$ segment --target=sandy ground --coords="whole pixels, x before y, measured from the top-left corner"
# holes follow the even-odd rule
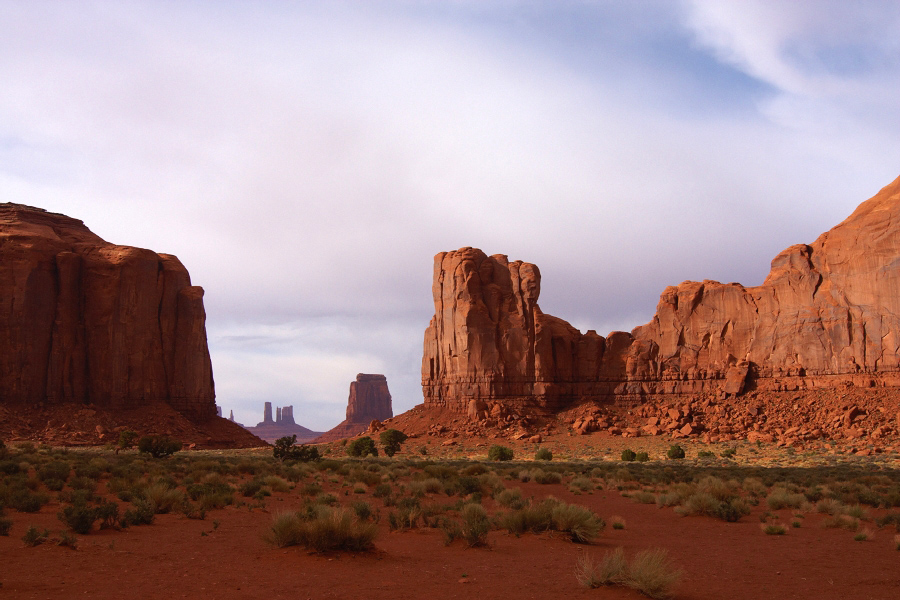
[[[894,600],[900,597],[900,553],[895,548],[893,526],[877,530],[873,540],[858,542],[849,530],[823,528],[821,514],[806,514],[800,528],[789,528],[786,536],[764,535],[759,525],[763,504],[736,524],[705,517],[681,517],[668,508],[636,503],[613,489],[574,495],[565,484],[542,485],[504,480],[506,487],[520,487],[525,495],[540,498],[551,494],[562,500],[585,505],[609,521],[614,514],[626,520],[625,530],[607,527],[593,545],[576,545],[558,534],[527,534],[518,538],[503,531],[490,532],[488,548],[467,548],[460,540],[446,547],[441,530],[425,528],[391,533],[382,517],[374,553],[318,555],[297,547],[281,549],[268,545],[262,538],[275,513],[298,508],[302,502],[297,490],[272,494],[264,508],[230,507],[209,512],[205,520],[191,520],[181,515],[157,515],[154,525],[98,531],[79,537],[77,549],[59,546],[51,541],[34,548],[25,547],[21,538],[29,524],[49,529],[56,538],[62,527],[56,516],[59,506],[54,500],[35,515],[6,510],[15,523],[9,537],[0,537],[0,597],[31,599],[214,598],[405,599],[477,598],[481,599],[642,598],[637,592],[619,587],[588,590],[577,583],[573,570],[579,553],[586,552],[596,557],[620,545],[629,555],[647,548],[665,548],[684,574],[674,597],[684,599],[845,599]],[[383,517],[388,510],[371,493],[346,495],[336,484],[325,484],[326,490],[338,495],[342,503],[363,499],[380,508]],[[776,511],[780,521],[790,523],[793,510]],[[444,503],[455,500],[441,495],[430,500]]]

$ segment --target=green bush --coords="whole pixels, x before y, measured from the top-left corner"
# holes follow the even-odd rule
[[[121,527],[126,527],[134,525],[148,525],[152,524],[155,518],[155,507],[151,501],[145,498],[141,498],[133,503],[133,509],[126,510],[119,522]]]
[[[49,479],[59,480],[65,482],[68,480],[71,472],[71,466],[68,462],[60,461],[51,461],[40,466],[37,470],[37,475],[40,480],[44,482]]]
[[[324,552],[341,550],[358,551],[367,551],[373,548],[378,529],[377,525],[360,521],[349,509],[320,507],[307,515],[299,513],[283,513],[275,516],[267,536],[268,541],[278,547],[300,545],[318,552]]]
[[[138,445],[139,452],[149,454],[155,458],[160,458],[169,456],[182,449],[182,443],[165,435],[151,435],[140,438]]]
[[[127,429],[120,432],[118,443],[118,447],[121,449],[128,449],[133,447],[136,440],[138,436],[137,432]]]
[[[490,523],[486,511],[481,504],[470,503],[465,505],[461,511],[462,523],[462,535],[469,547],[487,546],[487,535],[490,530]]]
[[[388,429],[380,434],[379,438],[382,445],[387,456],[392,457],[401,449],[402,445],[408,438],[407,434],[395,429]]]
[[[682,577],[683,573],[680,569],[676,569],[671,562],[665,549],[643,550],[635,555],[628,567],[625,584],[651,598],[658,599],[670,598],[672,594],[672,589]]]
[[[34,547],[41,544],[47,540],[49,536],[49,530],[45,529],[42,531],[37,529],[34,525],[30,525],[23,536],[22,539],[26,546],[30,547]]]
[[[90,533],[94,524],[99,519],[95,509],[82,503],[73,505],[69,505],[61,508],[57,515],[58,519],[76,533],[84,535]]]
[[[374,440],[367,436],[366,436],[352,440],[352,441],[347,444],[346,450],[348,455],[354,457],[364,457],[371,454],[373,456],[378,456],[378,452]]]
[[[282,437],[276,440],[273,450],[273,457],[282,461],[291,460],[305,462],[318,461],[321,457],[319,451],[315,446],[295,445],[296,441],[296,435]]]
[[[624,449],[621,454],[621,460],[630,462],[636,460],[636,454],[633,450],[629,449]]]
[[[648,462],[650,459],[648,452],[638,452],[636,455],[636,460],[639,462]]]
[[[685,458],[685,451],[680,445],[676,444],[671,446],[667,452],[667,457],[670,459],[681,459]]]
[[[547,461],[551,461],[553,459],[553,455],[551,451],[547,448],[539,448],[535,455],[535,460]]]
[[[511,448],[499,445],[494,445],[489,448],[488,455],[488,459],[492,461],[509,461],[513,459],[514,453]]]
[[[560,503],[552,511],[553,528],[558,531],[567,533],[572,541],[578,543],[590,543],[605,527],[605,522],[591,511],[581,505]]]

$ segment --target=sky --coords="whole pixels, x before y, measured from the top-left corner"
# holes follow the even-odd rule
[[[434,254],[467,246],[537,264],[542,272],[541,308],[583,330],[629,330],[650,320],[662,289],[688,279],[761,284],[775,255],[793,243],[810,243],[900,174],[900,4],[894,1],[670,0],[601,1],[575,0],[146,1],[78,2],[0,0],[0,200],[28,204],[81,219],[104,240],[178,255],[204,293],[218,405],[248,426],[262,420],[262,402],[293,406],[297,423],[322,432],[343,420],[350,383],[359,372],[386,374],[396,414],[422,402],[420,375],[423,333],[434,310],[430,290]]]

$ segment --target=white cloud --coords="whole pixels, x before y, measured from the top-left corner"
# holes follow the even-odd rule
[[[247,423],[256,423],[265,400],[316,408],[308,427],[327,428],[341,420],[348,388],[356,372],[384,372],[401,409],[422,401],[417,386],[422,334],[431,313],[432,255],[468,244],[540,265],[544,278],[541,308],[588,329],[629,329],[650,318],[662,288],[692,277],[760,283],[772,256],[791,243],[812,240],[898,174],[897,63],[875,58],[893,55],[897,42],[889,36],[862,35],[873,22],[889,28],[890,18],[867,18],[833,5],[826,18],[788,4],[697,2],[679,23],[664,1],[652,15],[646,7],[581,3],[455,3],[451,10],[428,2],[228,4],[178,3],[0,4],[0,196],[76,216],[109,241],[178,254],[205,294],[219,403]],[[735,110],[704,111],[711,90],[732,86],[724,98],[746,93],[725,76],[739,70],[773,88]],[[861,40],[874,71],[825,69],[810,59]],[[582,22],[560,12],[578,9],[605,27],[564,34]],[[546,29],[561,37],[565,52],[534,33]]]

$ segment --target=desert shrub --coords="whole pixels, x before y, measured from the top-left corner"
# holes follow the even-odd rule
[[[706,450],[702,450],[698,452],[698,458],[701,459],[714,459],[716,456],[714,452]]]
[[[500,445],[493,445],[489,448],[488,455],[488,459],[492,461],[509,461],[513,459],[514,453],[511,448]]]
[[[477,476],[461,476],[456,482],[456,489],[459,494],[464,495],[474,494],[482,492],[482,482]],[[448,490],[451,486],[447,486]]]
[[[371,505],[364,501],[355,501],[351,506],[356,515],[360,520],[365,521],[369,519],[373,516],[373,513]]]
[[[315,482],[310,482],[303,485],[300,489],[301,495],[306,496],[315,496],[322,493],[323,489],[321,485]]]
[[[737,447],[731,447],[724,449],[721,453],[721,458],[731,459],[736,455],[737,451]]]
[[[277,439],[273,448],[273,457],[281,461],[292,460],[303,462],[317,461],[321,458],[318,449],[314,446],[300,445],[296,445],[296,435],[292,435]]]
[[[274,492],[277,492],[281,493],[289,491],[291,488],[290,483],[285,479],[276,475],[267,476],[262,482]]]
[[[407,434],[395,429],[388,429],[380,434],[379,439],[387,456],[392,457],[401,449],[402,445],[408,438]]]
[[[34,547],[43,543],[49,538],[49,530],[46,529],[42,530],[37,529],[34,525],[30,525],[23,536],[22,539],[26,546],[30,547]]]
[[[18,474],[21,470],[19,461],[14,460],[4,460],[0,462],[0,474],[9,475],[14,475]]]
[[[182,443],[165,435],[149,435],[140,438],[138,442],[138,450],[142,453],[150,454],[153,458],[161,458],[169,456],[182,449]]]
[[[39,492],[37,493],[33,492],[26,487],[12,489],[7,498],[7,504],[19,512],[28,513],[36,513],[45,505],[49,502],[49,495]]]
[[[650,459],[648,452],[643,451],[637,453],[635,459],[639,462],[648,462]]]
[[[614,516],[610,518],[610,522],[613,529],[621,530],[625,529],[625,521],[623,517],[618,516]]]
[[[266,537],[269,542],[279,547],[298,545],[306,547],[318,552],[345,550],[352,551],[367,551],[373,548],[378,529],[376,524],[361,522],[350,510],[319,507],[307,515],[300,513],[282,513],[275,516]]]
[[[51,461],[40,466],[37,470],[37,475],[40,480],[43,481],[50,479],[60,480],[64,482],[68,480],[71,472],[71,466],[68,462],[60,461]]]
[[[764,523],[766,524],[761,524],[761,528],[766,535],[785,535],[787,532],[787,528],[783,524],[777,523]]]
[[[199,502],[201,510],[219,509],[234,503],[234,495],[232,487],[216,475],[209,476],[201,483],[194,483],[187,486],[187,493],[191,500]]]
[[[553,509],[561,502],[553,497],[549,497],[537,504],[529,504],[520,509],[503,514],[498,520],[499,526],[507,530],[514,535],[518,536],[527,532],[538,533],[549,530],[553,527]]]
[[[121,449],[128,449],[133,447],[138,436],[137,432],[127,429],[122,431],[121,430],[118,440],[118,447]]]
[[[590,510],[580,505],[559,503],[552,511],[553,528],[558,531],[567,533],[572,541],[578,543],[588,543],[596,537],[605,526],[605,522]]]
[[[464,506],[460,512],[462,520],[462,535],[469,547],[474,547],[485,546],[487,543],[487,535],[490,530],[490,522],[486,511],[482,505],[473,503],[469,503]]]
[[[737,522],[741,517],[749,515],[751,511],[750,507],[745,500],[738,498],[731,498],[720,502],[713,515],[718,518],[727,522]]]
[[[553,455],[551,451],[547,448],[542,447],[537,450],[535,454],[535,460],[548,461],[552,461]]]
[[[11,529],[13,523],[11,519],[7,518],[1,508],[0,510],[0,536],[8,536]]]
[[[621,456],[621,460],[629,462],[634,461],[636,457],[636,453],[632,450],[627,448],[622,451]]]
[[[818,513],[826,514],[834,516],[842,513],[844,507],[839,501],[831,498],[823,498],[816,503],[815,508]]]
[[[262,481],[258,479],[254,479],[244,483],[239,486],[238,490],[242,496],[247,497],[252,497],[262,490],[264,485]]]
[[[635,493],[631,495],[632,500],[638,503],[647,504],[651,504],[656,503],[657,499],[653,493],[646,491],[640,491]]]
[[[356,457],[364,457],[371,454],[373,456],[378,456],[378,451],[373,440],[369,436],[365,436],[353,440],[347,444],[346,451],[349,456]]]
[[[653,599],[663,599],[672,597],[672,589],[682,577],[683,571],[674,567],[665,549],[649,549],[637,553],[632,559],[628,566],[625,581],[625,585],[640,592]]]
[[[101,521],[100,526],[101,529],[115,528],[117,525],[119,517],[119,505],[115,502],[102,502],[94,508],[97,519]]]
[[[167,514],[179,506],[183,501],[183,494],[179,489],[171,487],[165,483],[158,481],[148,486],[144,491],[144,497],[150,504],[155,514]]]
[[[82,476],[77,476],[70,479],[69,486],[74,490],[84,490],[92,493],[96,490],[97,484],[96,480]]]
[[[680,445],[676,444],[669,447],[667,454],[668,459],[681,459],[685,458],[685,451]]]
[[[854,539],[856,541],[868,541],[874,537],[874,533],[870,528],[865,528],[855,534]]]
[[[894,512],[890,512],[875,519],[875,524],[880,528],[890,525],[894,525],[898,532],[900,532],[900,513]]]
[[[774,488],[766,500],[766,504],[770,510],[779,510],[785,508],[800,508],[806,501],[805,495],[798,493],[793,493],[786,489],[778,487]]]
[[[611,585],[624,583],[627,573],[627,561],[622,547],[618,547],[614,550],[606,553],[597,563],[585,552],[581,553],[576,563],[576,578],[581,585],[588,588],[595,588],[606,585]]]
[[[496,496],[495,500],[501,506],[512,509],[520,509],[525,506],[526,502],[523,496],[520,488],[509,488],[511,489],[506,489]]]
[[[382,498],[391,495],[392,491],[392,486],[388,483],[385,482],[377,485],[373,491],[373,497],[378,498]]]
[[[125,511],[120,519],[119,523],[121,527],[126,527],[134,525],[149,525],[153,523],[156,514],[155,507],[151,501],[145,498],[140,498],[133,503],[133,508]]]
[[[313,500],[314,504],[332,506],[336,505],[338,502],[338,498],[334,494],[326,493],[319,493]]]
[[[463,468],[460,472],[461,475],[466,476],[479,476],[484,474],[488,472],[488,468],[484,464],[480,463],[474,463]]]
[[[69,505],[61,508],[57,515],[59,520],[73,531],[82,535],[90,533],[90,532],[98,518],[96,510],[83,503],[73,505]]]
[[[561,483],[562,479],[561,475],[557,472],[553,471],[545,471],[541,469],[536,469],[530,472],[530,478],[538,484],[556,484]]]

